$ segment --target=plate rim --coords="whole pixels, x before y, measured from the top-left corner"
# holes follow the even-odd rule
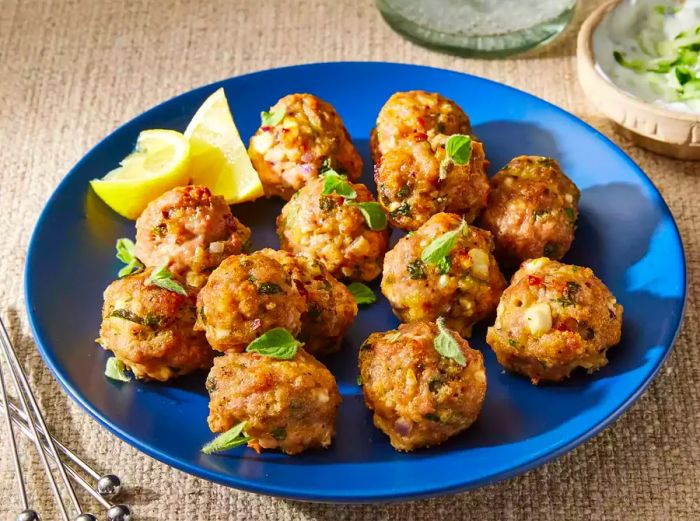
[[[683,239],[671,209],[652,180],[627,153],[609,138],[585,121],[568,111],[533,94],[500,82],[465,72],[417,64],[382,61],[329,61],[306,63],[261,69],[211,82],[180,93],[149,108],[114,128],[98,141],[72,166],[55,187],[39,213],[29,240],[23,273],[23,288],[26,313],[34,341],[43,361],[66,394],[104,428],[142,453],[173,468],[209,481],[248,492],[300,501],[330,503],[382,503],[406,501],[435,497],[475,489],[523,474],[558,458],[592,438],[617,421],[646,390],[657,375],[675,346],[685,318],[688,292],[687,261]],[[603,142],[638,174],[640,178],[657,197],[661,211],[669,217],[680,249],[682,274],[682,302],[680,314],[674,325],[674,332],[668,346],[652,370],[620,406],[603,420],[560,447],[510,469],[466,483],[449,485],[431,486],[429,481],[420,491],[400,492],[383,491],[375,494],[362,494],[344,495],[338,491],[317,493],[242,479],[230,473],[224,478],[207,469],[179,459],[135,438],[128,432],[114,425],[93,406],[78,390],[71,387],[46,346],[50,343],[41,335],[32,312],[33,302],[29,289],[32,274],[30,264],[38,233],[46,218],[47,209],[53,204],[75,170],[79,169],[87,159],[115,133],[137,122],[151,113],[186,96],[205,93],[224,86],[229,81],[271,72],[283,72],[287,70],[330,66],[384,66],[421,69],[461,76],[487,82],[536,100],[585,128]]]

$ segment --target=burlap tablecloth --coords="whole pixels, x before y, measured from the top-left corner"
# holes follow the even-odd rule
[[[638,149],[619,136],[585,100],[575,73],[575,31],[598,1],[583,3],[568,34],[543,52],[504,61],[467,60],[434,53],[404,41],[387,27],[370,0],[316,0],[297,2],[285,0],[205,1],[1,0],[0,5],[0,201],[0,308],[9,312],[14,338],[40,397],[50,425],[56,436],[100,468],[120,472],[128,486],[125,498],[142,520],[362,519],[589,520],[700,520],[700,362],[697,355],[700,258],[700,164],[669,160]],[[24,312],[22,279],[27,243],[39,212],[59,180],[88,149],[118,125],[163,100],[194,87],[229,76],[280,65],[333,60],[383,60],[430,65],[478,74],[529,91],[570,111],[589,122],[621,145],[655,182],[673,211],[684,239],[688,263],[690,289],[685,324],[674,351],[649,391],[613,426],[568,455],[523,476],[475,491],[427,501],[381,506],[335,506],[299,503],[240,492],[197,479],[150,459],[108,433],[65,396],[40,359],[31,340]],[[19,507],[4,424],[0,436],[0,518],[10,520]],[[44,512],[51,508],[44,476],[35,457],[29,474],[34,502]],[[59,519],[55,512],[44,514],[44,520]]]

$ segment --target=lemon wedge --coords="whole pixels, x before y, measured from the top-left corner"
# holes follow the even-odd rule
[[[190,144],[183,134],[172,130],[155,129],[140,132],[134,151],[122,160],[119,167],[109,172],[104,178],[91,180],[90,184],[99,197],[116,212],[129,219],[135,220],[147,205],[151,201],[163,193],[179,185],[187,184],[189,174],[188,170],[190,151]]]
[[[263,195],[263,188],[257,173],[253,167],[235,124],[223,89],[221,87],[209,97],[198,110],[189,124],[184,134],[190,140],[191,150],[189,174],[193,184],[201,184],[207,186],[214,194],[223,196],[228,204],[233,204],[253,200]]]

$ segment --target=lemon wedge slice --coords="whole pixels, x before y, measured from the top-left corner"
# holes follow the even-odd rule
[[[119,167],[109,172],[104,178],[91,180],[90,184],[99,197],[116,212],[129,219],[135,220],[151,200],[176,186],[187,184],[189,174],[188,170],[190,151],[189,141],[181,133],[171,130],[154,129],[140,132],[134,151],[122,160]]]
[[[191,154],[189,174],[193,184],[201,184],[207,186],[214,194],[223,196],[228,204],[233,204],[253,200],[263,195],[263,188],[257,173],[253,167],[235,124],[223,89],[221,87],[209,97],[198,110],[189,124],[184,134],[190,140]]]

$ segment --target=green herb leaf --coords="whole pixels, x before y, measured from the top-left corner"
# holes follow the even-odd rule
[[[247,422],[242,421],[229,430],[216,437],[216,438],[204,446],[201,450],[204,454],[212,454],[228,450],[248,443],[251,439],[251,437],[245,435],[244,431]]]
[[[455,164],[460,165],[466,164],[470,161],[472,150],[472,140],[469,135],[455,134],[448,138],[446,145],[446,154]]]
[[[154,285],[181,295],[184,296],[188,296],[187,292],[183,286],[173,279],[173,274],[167,269],[167,265],[163,265],[152,272],[146,281],[146,285]]]
[[[356,199],[357,193],[348,181],[346,176],[338,174],[338,173],[331,169],[323,173],[324,183],[322,194],[325,195],[330,195],[334,193],[341,196],[346,199]]]
[[[279,327],[270,330],[254,340],[247,346],[246,351],[277,359],[282,359],[286,360],[294,358],[299,347],[303,346],[303,343],[295,339],[286,329]]]
[[[405,201],[396,208],[390,212],[391,217],[395,218],[399,216],[410,216],[411,212],[411,207],[409,201]]]
[[[387,225],[387,218],[379,203],[372,201],[368,202],[348,202],[347,205],[356,206],[361,211],[370,230],[376,231],[380,231],[385,229]]]
[[[573,208],[567,207],[568,208],[564,208],[564,212],[570,222],[573,223],[575,220],[575,212]]]
[[[275,111],[269,112],[265,111],[261,112],[261,121],[263,126],[274,126],[281,122],[285,115],[285,109],[280,109]]]
[[[445,320],[443,317],[439,317],[436,321],[439,333],[434,340],[434,347],[437,352],[444,357],[454,360],[461,366],[465,366],[466,362],[458,342],[450,331],[445,327]]]
[[[267,295],[276,294],[280,293],[282,291],[280,286],[274,283],[268,282],[263,282],[258,285],[257,289],[259,294],[263,294]]]
[[[421,259],[417,259],[407,264],[407,270],[411,279],[414,280],[420,280],[426,278],[425,267],[425,263]]]
[[[285,440],[287,435],[286,429],[282,427],[276,427],[278,428],[274,428],[271,432],[272,437],[279,441]]]
[[[127,265],[119,270],[118,275],[119,278],[142,271],[144,267],[143,263],[135,256],[135,246],[134,242],[127,238],[119,238],[116,243],[116,258]]]
[[[110,357],[107,361],[104,375],[109,378],[117,381],[126,382],[130,382],[131,378],[126,372],[126,367],[124,363],[120,360],[115,357]]]
[[[464,220],[457,229],[444,233],[432,241],[423,251],[421,255],[421,260],[427,264],[438,265],[451,253],[459,236],[464,233],[468,226]]]
[[[447,274],[450,272],[451,268],[451,257],[447,256],[443,258],[437,263],[437,268],[439,273],[442,274]]]
[[[376,297],[372,290],[366,285],[362,283],[358,282],[353,282],[347,286],[348,289],[353,296],[355,300],[358,305],[367,304],[371,304],[376,302]]]

